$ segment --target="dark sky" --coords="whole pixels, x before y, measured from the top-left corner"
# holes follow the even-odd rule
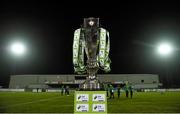
[[[99,17],[102,27],[106,28],[110,33],[111,42],[110,57],[112,61],[111,67],[112,71],[109,73],[122,74],[159,74],[162,81],[166,85],[165,76],[168,76],[172,87],[180,86],[180,53],[179,49],[180,39],[180,8],[178,2],[167,2],[163,1],[145,2],[126,2],[112,3],[112,1],[103,1],[99,2],[95,1],[83,1],[80,5],[80,2],[76,3],[72,2],[51,2],[44,1],[38,2],[6,1],[2,1],[0,4],[0,75],[0,85],[7,85],[11,74],[73,74],[72,54],[73,33],[75,29],[79,28],[83,21],[83,17]],[[25,56],[21,57],[15,57],[6,50],[10,43],[17,40],[24,42],[27,46],[27,52]],[[156,51],[157,44],[164,41],[169,41],[176,49],[170,57],[163,57],[157,54]]]

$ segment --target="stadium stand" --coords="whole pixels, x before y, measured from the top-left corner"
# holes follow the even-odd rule
[[[12,75],[10,78],[9,88],[16,89],[33,89],[37,88],[41,89],[54,88],[59,88],[63,85],[67,85],[72,88],[78,88],[80,83],[82,83],[86,78],[86,76],[84,75],[76,75],[65,74],[61,75]],[[159,83],[159,76],[155,74],[99,74],[98,77],[101,82],[105,83],[109,83],[115,86],[119,84],[122,84],[128,82],[132,84],[135,89],[155,89],[159,87],[159,85],[163,85]]]

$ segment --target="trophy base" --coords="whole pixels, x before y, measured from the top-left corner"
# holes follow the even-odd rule
[[[80,91],[100,91],[101,90],[102,92],[103,88],[103,84],[98,81],[100,80],[95,79],[93,80],[86,80],[84,83],[80,84],[80,89],[79,87]]]

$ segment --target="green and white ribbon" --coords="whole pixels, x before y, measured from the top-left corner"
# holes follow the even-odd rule
[[[99,51],[99,58],[98,58],[100,65],[101,69],[102,67],[105,72],[109,72],[110,70],[110,64],[111,62],[109,57],[110,43],[109,32],[102,28],[100,28],[100,36]]]
[[[74,68],[75,72],[79,73],[83,73],[85,72],[84,57],[84,49],[85,45],[84,47],[84,42],[82,38],[83,37],[85,37],[81,35],[81,29],[76,29],[78,30],[75,30],[74,34],[73,49],[73,60]]]
[[[75,30],[74,35],[73,48],[73,64],[76,66],[78,66],[78,59],[79,53],[78,55],[79,51],[79,45],[80,33],[80,29],[76,29],[78,30]]]

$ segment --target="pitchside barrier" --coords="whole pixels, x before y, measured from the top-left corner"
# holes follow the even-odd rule
[[[144,89],[144,92],[180,92],[180,88],[175,88],[177,89]],[[14,89],[2,88],[1,90],[0,88],[0,92],[37,92],[37,89],[31,89],[31,91],[26,91],[26,89]],[[61,92],[61,89],[46,89],[45,92]],[[70,89],[69,92],[74,92],[75,90],[74,89]],[[43,92],[42,89],[38,89],[38,92]],[[121,92],[124,92],[124,90],[121,90]],[[135,90],[134,90],[135,92],[137,91]]]
[[[24,92],[26,90],[24,89],[0,89],[0,92]]]
[[[180,92],[180,88],[175,88],[177,89],[144,89],[144,92]]]

